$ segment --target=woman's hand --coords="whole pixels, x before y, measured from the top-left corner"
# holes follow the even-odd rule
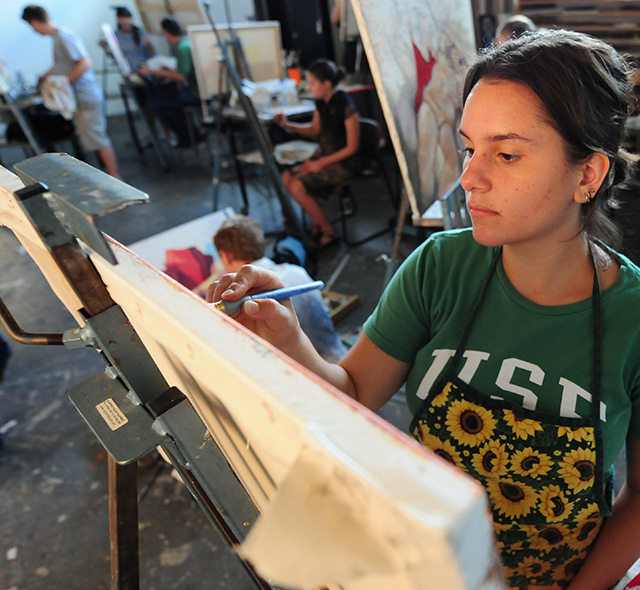
[[[325,167],[322,158],[320,159],[308,160],[304,162],[301,168],[301,172],[306,173],[317,173]]]
[[[283,113],[279,112],[279,113],[274,114],[273,119],[275,123],[284,128],[286,128],[288,121],[286,117]]]
[[[297,318],[290,300],[285,300],[280,302],[269,299],[245,302],[240,312],[233,314],[234,319],[284,352],[289,354],[299,341],[302,334]],[[256,266],[246,265],[239,269],[237,273],[226,274],[208,287],[206,299],[209,303],[222,300],[229,301],[235,301],[246,295],[258,293],[283,287],[284,285],[280,278],[274,273]]]

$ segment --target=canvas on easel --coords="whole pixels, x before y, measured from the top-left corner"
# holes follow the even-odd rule
[[[280,23],[276,21],[261,21],[257,22],[224,23],[215,27],[223,42],[231,39],[231,30],[239,40],[250,71],[252,81],[256,82],[283,77],[281,54],[282,47]],[[221,52],[211,24],[188,26],[187,33],[192,45],[193,60],[202,99],[210,99],[218,94],[220,72],[224,67],[219,60]]]
[[[146,31],[151,34],[162,35],[162,30],[160,24],[163,18],[170,16],[174,16],[185,30],[190,25],[206,23],[206,18],[200,0],[136,0],[136,4]]]
[[[461,172],[462,158],[457,130],[462,112],[461,97],[464,76],[475,51],[474,26],[471,3],[465,0],[397,0],[391,3],[372,0],[351,0],[364,46],[412,210],[415,223],[432,203],[455,185]]]

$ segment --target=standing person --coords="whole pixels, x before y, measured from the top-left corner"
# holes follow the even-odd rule
[[[537,30],[535,23],[527,16],[520,14],[516,14],[508,18],[500,27],[496,35],[495,43],[503,43],[510,38],[516,38],[522,36],[523,34],[533,32]]]
[[[325,247],[335,242],[339,237],[321,206],[312,195],[328,193],[340,183],[354,175],[357,170],[357,160],[356,156],[359,146],[359,125],[358,116],[354,103],[346,93],[340,90],[336,90],[336,86],[345,75],[345,71],[329,60],[319,59],[310,64],[306,72],[307,89],[313,96],[316,106],[311,123],[303,124],[289,122],[283,114],[275,115],[275,121],[285,129],[308,136],[319,136],[320,147],[314,156],[289,172],[285,172],[282,178],[286,188],[311,218],[312,223],[311,240],[317,247]]]
[[[250,264],[272,271],[278,275],[287,287],[309,283],[313,280],[302,266],[286,263],[278,264],[265,256],[265,241],[263,231],[258,221],[243,215],[235,215],[225,220],[212,239],[226,271],[236,273],[243,265]],[[295,297],[292,301],[302,329],[309,337],[315,348],[323,358],[331,362],[336,362],[344,356],[346,350],[334,328],[319,291],[312,291]]]
[[[123,54],[127,60],[132,70],[136,70],[149,58],[155,55],[155,49],[151,40],[145,30],[133,24],[132,15],[128,8],[124,7],[116,7],[117,26],[115,34]]]
[[[631,162],[621,146],[633,94],[632,70],[610,45],[581,33],[557,30],[526,35],[482,51],[466,76],[460,132],[466,152],[461,179],[474,228],[436,233],[412,253],[393,277],[358,341],[337,366],[323,362],[298,328],[290,305],[268,300],[246,302],[236,319],[369,408],[377,410],[406,382],[408,405],[414,416],[411,429],[418,441],[478,480],[489,494],[499,551],[511,590],[609,590],[640,555],[640,269],[616,249],[619,235],[608,213]],[[234,300],[246,294],[282,286],[276,277],[249,265],[210,288],[209,298]],[[627,475],[619,495],[612,501],[612,466],[626,441]]]
[[[116,157],[107,132],[104,111],[104,95],[96,80],[95,73],[88,53],[81,39],[73,32],[54,23],[45,9],[37,4],[24,7],[22,18],[38,34],[51,37],[53,41],[53,51],[54,65],[38,79],[40,83],[50,75],[60,75],[67,76],[74,91],[77,107],[73,115],[74,125],[82,146],[86,151],[97,151],[109,174],[119,179]]]
[[[178,21],[172,17],[167,17],[161,21],[161,28],[166,39],[173,49],[178,63],[175,70],[169,68],[155,69],[142,68],[138,72],[144,76],[151,76],[175,83],[178,86],[168,87],[176,89],[169,97],[159,92],[161,86],[153,86],[153,92],[148,99],[152,109],[156,114],[175,134],[177,140],[176,147],[192,147],[194,140],[197,144],[204,140],[204,134],[199,130],[195,130],[193,142],[189,134],[189,124],[184,108],[190,106],[196,106],[200,104],[199,90],[197,83],[190,42],[184,33]]]

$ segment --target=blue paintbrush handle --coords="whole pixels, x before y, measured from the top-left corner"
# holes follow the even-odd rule
[[[275,290],[245,296],[235,301],[229,301],[221,300],[212,304],[229,315],[240,311],[244,302],[250,300],[269,299],[282,300],[314,290],[323,288],[325,284],[321,281],[314,281],[314,282],[296,286],[280,288]]]

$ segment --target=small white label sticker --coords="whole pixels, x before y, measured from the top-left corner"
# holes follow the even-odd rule
[[[110,428],[114,431],[126,424],[128,419],[111,397],[96,406],[97,410]]]

